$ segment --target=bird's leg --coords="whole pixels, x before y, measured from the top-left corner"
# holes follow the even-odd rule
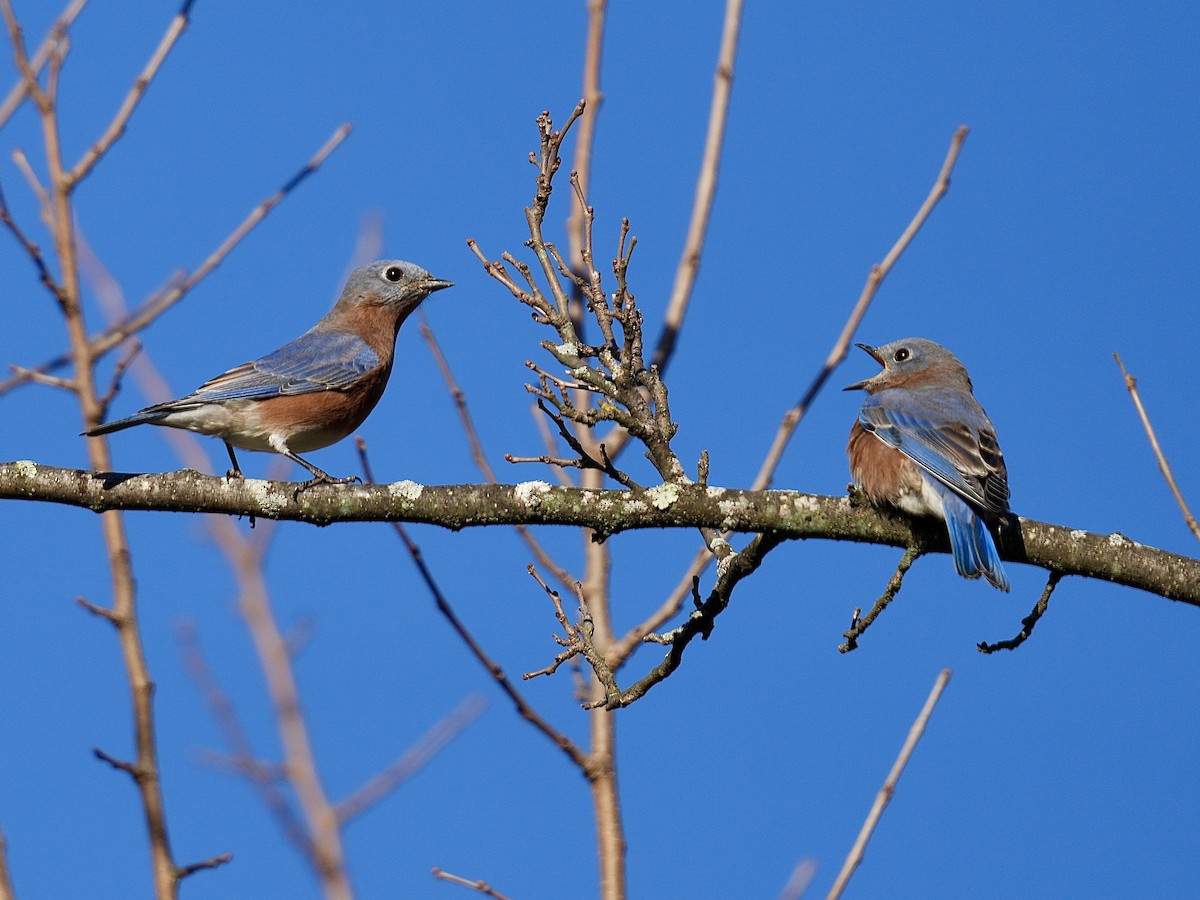
[[[303,486],[307,487],[318,484],[348,484],[362,481],[359,477],[353,476],[342,478],[335,478],[289,450],[284,452],[285,456],[307,469],[314,477]]]
[[[243,479],[244,477],[235,455],[233,447],[228,441],[224,441],[232,465],[232,469],[228,470],[225,478],[234,479],[232,478]]]

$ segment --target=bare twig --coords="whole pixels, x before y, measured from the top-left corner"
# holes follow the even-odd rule
[[[880,790],[841,871],[827,896],[827,900],[837,900],[842,894],[862,859],[867,845],[885,809],[895,792],[898,781],[902,774],[925,729],[931,715],[952,674],[950,669],[944,669],[940,673],[921,711],[911,727],[907,738],[883,786]]]
[[[35,74],[41,71],[54,49],[64,37],[70,26],[86,4],[88,0],[72,0],[50,28],[46,36],[29,62],[29,67]],[[28,95],[28,81],[21,76],[0,105],[0,129],[4,125]]]
[[[188,276],[173,281],[167,288],[151,297],[137,310],[90,338],[89,344],[94,358],[98,359],[130,336],[145,328],[180,300],[224,260],[231,250],[289,194],[321,165],[325,160],[350,133],[350,124],[341,125],[300,171],[285,183],[283,187],[257,205],[234,231]],[[70,362],[70,356],[63,355],[32,368],[38,372],[47,372]],[[29,378],[16,377],[0,382],[0,395],[26,382]]]
[[[810,406],[834,370],[845,358],[854,335],[877,290],[949,188],[950,177],[969,130],[965,124],[956,130],[939,174],[931,191],[903,233],[882,261],[872,267],[863,290],[830,354],[805,393],[794,407],[785,414],[773,442],[753,483],[753,490],[763,490],[771,486],[775,471],[794,432]]]
[[[50,273],[44,257],[39,247],[24,232],[12,217],[2,187],[0,187],[0,221],[14,236],[24,249],[32,262],[38,274],[39,280],[52,294],[61,306],[64,298],[63,289]],[[31,372],[30,376],[31,380],[35,373]]]
[[[498,483],[495,473],[489,463],[469,409],[465,393],[458,384],[432,329],[423,316],[420,323],[421,333],[436,362],[454,402],[470,447],[473,461],[488,483]],[[517,532],[543,568],[548,569],[564,587],[569,587],[576,580],[548,554],[527,527],[516,526]]]
[[[588,0],[588,26],[584,57],[582,97],[586,105],[577,130],[572,170],[583,193],[587,194],[591,176],[591,160],[598,117],[603,98],[600,82],[607,0]],[[584,213],[582,205],[572,205],[566,224],[570,259],[576,264],[581,259],[584,245]]]
[[[1014,650],[1027,640],[1040,619],[1045,614],[1051,596],[1062,577],[1062,572],[1052,572],[1034,608],[1029,615],[1022,619],[1022,630],[1013,638],[993,643],[980,642],[976,647],[981,653],[989,654],[1002,650]]]
[[[337,804],[335,811],[339,822],[343,825],[372,807],[422,768],[486,709],[487,701],[482,695],[476,694],[468,697],[441,719],[416,743],[387,768],[369,780],[352,794]]]
[[[923,550],[914,546],[907,549],[883,592],[865,617],[859,617],[860,609],[855,610],[850,629],[843,634],[847,641],[838,647],[840,653],[850,652],[858,648],[858,639],[870,626],[877,617],[890,603],[901,589],[904,577],[913,564],[922,554]]]
[[[512,702],[520,715],[541,732],[563,751],[566,756],[586,773],[589,769],[587,756],[582,749],[563,733],[557,730],[534,709],[514,687],[502,668],[492,660],[466,628],[442,593],[425,561],[418,545],[411,539],[401,524],[393,523],[395,530],[407,549],[434,600],[436,606],[451,626]],[[356,439],[366,483],[374,483],[365,441],[360,437]]]
[[[435,866],[430,872],[434,877],[439,879],[470,888],[496,900],[508,900],[510,899],[493,888],[486,882],[481,880],[473,881],[447,872]]]
[[[102,136],[87,150],[79,161],[69,172],[65,172],[63,185],[66,190],[71,191],[78,182],[88,175],[97,162],[103,157],[124,132],[130,118],[165,59],[187,26],[190,12],[194,0],[185,0],[170,25],[150,59],[136,79],[117,112]]]
[[[742,13],[743,0],[727,0],[704,151],[688,231],[665,316],[663,330],[653,356],[652,364],[664,373],[670,360],[694,289],[715,195],[731,94]]]
[[[1175,479],[1170,466],[1158,442],[1157,437],[1139,394],[1135,378],[1126,370],[1118,354],[1114,353],[1114,357],[1123,375],[1126,387],[1129,392],[1147,435],[1161,472],[1183,515],[1188,528],[1199,541],[1200,539],[1200,526],[1191,511]]]

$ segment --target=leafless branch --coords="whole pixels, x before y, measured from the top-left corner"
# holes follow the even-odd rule
[[[502,668],[494,662],[465,626],[442,593],[424,559],[420,549],[399,523],[394,523],[395,530],[408,551],[437,607],[456,633],[480,663],[485,668],[514,705],[521,716],[554,743],[574,763],[586,772],[588,768],[588,759],[584,751],[562,732],[558,731],[531,706],[514,686]],[[367,453],[366,444],[361,438],[356,438],[365,479],[368,485],[374,481]]]
[[[338,821],[344,825],[373,806],[420,770],[485,710],[488,701],[481,695],[477,694],[468,697],[438,722],[416,743],[386,769],[375,776],[338,804],[335,809]]]
[[[1062,576],[1060,572],[1052,572],[1049,577],[1040,597],[1031,613],[1022,620],[1022,630],[1013,638],[993,643],[980,642],[976,647],[981,653],[989,654],[1002,650],[1014,650],[1027,640],[1040,619],[1047,610],[1050,598]]]
[[[117,112],[102,136],[90,147],[72,169],[65,173],[64,188],[69,191],[90,172],[95,165],[108,151],[124,132],[130,118],[165,59],[187,26],[190,12],[194,0],[185,0],[180,8],[150,59],[136,79]]]
[[[1137,387],[1136,379],[1127,372],[1118,354],[1114,352],[1114,357],[1123,374],[1126,387],[1129,392],[1147,435],[1161,472],[1183,515],[1188,528],[1199,541],[1200,539],[1200,526],[1191,511],[1175,479],[1171,468],[1160,446],[1148,415],[1142,402]]]
[[[54,49],[63,39],[70,26],[86,4],[88,0],[72,0],[49,29],[46,36],[29,62],[29,67],[35,74],[41,71]],[[20,77],[0,105],[0,129],[4,125],[28,95],[28,84],[25,77]]]
[[[864,617],[860,617],[860,609],[855,609],[850,629],[843,634],[847,641],[838,647],[840,653],[850,652],[858,648],[858,639],[870,626],[877,617],[892,601],[901,589],[904,577],[913,564],[922,555],[923,550],[915,545],[907,548],[896,570],[890,579],[884,591],[876,601],[869,613]]]
[[[882,261],[871,269],[863,290],[828,357],[805,393],[794,407],[785,414],[771,446],[753,483],[754,489],[762,490],[772,486],[775,471],[796,428],[836,367],[845,359],[851,342],[860,323],[881,284],[950,187],[950,177],[969,130],[965,124],[956,130],[939,174],[931,191],[903,233]]]
[[[191,274],[173,281],[163,290],[151,297],[137,310],[90,338],[89,343],[93,357],[97,360],[130,336],[147,327],[167,310],[184,298],[186,294],[217,267],[242,239],[268,215],[279,203],[320,166],[350,133],[349,123],[339,127],[303,168],[275,193],[258,204],[243,221]],[[32,371],[47,372],[71,362],[69,355],[63,355],[32,368]],[[29,379],[16,377],[0,382],[0,395]]]
[[[430,871],[434,877],[439,879],[470,888],[496,900],[509,900],[509,898],[492,888],[487,882],[480,880],[474,881],[446,872],[439,868],[435,867]]]
[[[910,730],[907,738],[883,786],[880,790],[859,834],[832,888],[827,896],[827,900],[836,900],[841,896],[863,857],[867,845],[885,809],[895,792],[899,780],[925,729],[935,707],[951,676],[951,670],[945,668],[938,676],[930,694]]]
[[[694,289],[714,200],[731,95],[743,4],[743,0],[727,0],[704,151],[688,231],[665,316],[663,330],[653,356],[652,365],[664,373],[668,365]]]

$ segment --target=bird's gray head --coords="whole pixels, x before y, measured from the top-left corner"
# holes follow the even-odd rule
[[[435,291],[452,286],[452,282],[435,278],[426,270],[412,263],[401,260],[379,260],[357,268],[351,273],[335,309],[358,305],[385,306],[402,318],[418,306],[424,298]]]
[[[972,390],[970,378],[965,368],[953,354],[944,347],[930,340],[921,338],[907,338],[876,347],[860,343],[855,345],[868,353],[883,367],[883,371],[872,377],[848,386],[844,390],[864,390],[870,393],[885,389],[898,387],[935,376],[940,380],[949,380]]]

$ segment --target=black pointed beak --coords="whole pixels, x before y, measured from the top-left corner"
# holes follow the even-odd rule
[[[431,278],[424,280],[422,287],[429,293],[454,286],[453,282],[446,280]]]
[[[882,366],[884,362],[876,348],[863,343],[857,343],[854,345],[866,352]],[[877,376],[873,376],[850,385],[843,388],[844,391],[859,390],[866,389],[874,380]]]

